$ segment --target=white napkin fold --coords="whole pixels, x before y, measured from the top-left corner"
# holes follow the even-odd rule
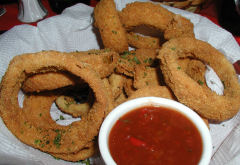
[[[0,35],[0,76],[3,76],[11,59],[15,56],[19,54],[36,52],[44,50],[54,50],[70,52],[70,51],[95,49],[99,49],[99,38],[98,34],[92,25],[93,21],[93,8],[82,4],[78,4],[74,6],[66,9],[60,15],[48,18],[39,22],[35,28],[35,26],[25,25],[16,26],[4,34]],[[166,8],[175,13],[183,15],[184,17],[189,18],[194,25],[194,30],[196,38],[205,41],[209,43],[220,51],[225,54],[228,59],[232,63],[240,59],[240,47],[231,34],[213,23],[205,17],[185,11],[165,6]],[[56,164],[60,165],[67,164],[75,164],[73,163],[54,159],[49,155],[32,148],[20,142],[8,131],[1,119],[0,120],[0,164],[28,164],[37,164],[52,165]],[[226,164],[228,160],[231,165],[240,160],[240,140],[235,140],[240,138],[239,131],[239,118],[240,114],[239,114],[230,120],[219,124],[210,124],[212,139],[213,137],[214,155],[211,164]],[[116,0],[117,9],[120,10],[125,7],[127,3],[135,1],[136,0],[124,0],[118,1]],[[99,158],[90,160],[98,164],[102,164]],[[233,154],[229,152],[229,147],[234,150]],[[224,159],[227,161],[222,161]]]

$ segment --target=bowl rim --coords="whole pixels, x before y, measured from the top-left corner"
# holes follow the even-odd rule
[[[199,115],[194,111],[188,107],[181,103],[176,101],[164,98],[158,97],[141,97],[139,98],[133,99],[125,102],[121,104],[116,107],[107,115],[100,128],[98,139],[99,150],[101,155],[101,157],[106,164],[107,165],[116,165],[116,164],[112,157],[108,148],[108,137],[111,130],[113,126],[119,118],[128,112],[144,106],[156,106],[170,108],[170,109],[178,111],[184,115],[189,119],[191,120],[198,130],[201,136],[203,144],[203,152],[200,160],[199,165],[206,165],[210,163],[212,152],[212,141],[209,129],[205,123]]]

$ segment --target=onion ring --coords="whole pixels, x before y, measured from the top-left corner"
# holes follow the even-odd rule
[[[100,76],[102,78],[109,76],[114,70],[117,64],[117,63],[119,56],[116,52],[106,49],[102,49],[104,50],[91,50],[87,51],[75,52],[66,53],[55,51],[44,51],[40,52],[40,54],[45,55],[45,54],[54,53],[61,55],[72,55],[76,57],[78,61],[84,62],[89,64]],[[77,81],[79,85],[80,84],[82,83],[80,79],[75,76],[67,74],[68,73],[62,72],[46,72],[41,74],[33,75],[26,80],[23,85],[22,88],[24,92],[37,92],[49,90],[53,90],[58,88],[67,87],[65,86],[75,85]],[[48,83],[51,82],[53,83]]]
[[[163,32],[164,36],[165,39],[168,40],[172,38],[183,37],[194,37],[193,26],[193,24],[187,19],[179,15],[177,15],[164,8],[159,4],[148,2],[135,2],[131,3],[126,5],[126,6],[119,14],[120,19],[123,25],[126,29],[128,31],[137,26],[143,25],[147,25],[148,26],[153,27]]]
[[[170,87],[177,98],[180,102],[188,106],[205,118],[217,121],[223,121],[231,118],[239,111],[240,105],[240,86],[237,78],[236,73],[231,63],[227,60],[225,56],[209,44],[203,41],[198,40],[194,38],[186,37],[188,38],[179,38],[173,39],[165,43],[159,53],[158,57],[161,61],[160,66],[164,76],[166,84]],[[221,96],[212,91],[208,88],[203,87],[188,76],[179,66],[177,60],[180,58],[185,58],[187,57],[197,59],[207,64],[214,69],[218,76],[225,85],[224,93],[225,94]]]
[[[112,0],[101,0],[96,6],[94,9],[94,12],[95,26],[99,29],[102,40],[105,47],[106,48],[110,48],[120,53],[128,50],[128,45],[127,38],[125,30],[122,25],[119,18],[114,1]]]
[[[49,113],[51,106],[58,95],[59,94],[52,93],[48,93],[46,94],[45,94],[32,95],[25,97],[23,106],[24,106],[23,112],[24,112],[28,120],[32,122],[35,126],[38,126],[45,129],[56,129],[55,121],[53,121]],[[74,161],[85,160],[85,159],[90,157],[94,154],[96,149],[95,150],[94,142],[91,141],[86,144],[82,149],[76,152],[64,154],[60,153],[48,153],[57,158],[58,158],[69,161]],[[46,144],[42,144],[40,141],[36,140],[36,143],[39,143],[39,145],[48,145]],[[59,128],[57,129],[62,129],[60,128]]]
[[[139,48],[140,50],[140,48],[155,49],[159,49],[160,47],[160,39],[156,37],[144,36],[137,34],[133,32],[129,32],[128,34],[127,32],[127,37],[129,45],[135,48]]]
[[[56,53],[49,52],[44,54],[39,53],[33,54],[27,54],[14,57],[9,66],[1,82],[0,105],[0,114],[6,126],[20,141],[46,152],[57,153],[70,153],[78,151],[82,148],[98,134],[98,130],[102,122],[108,108],[107,97],[104,92],[104,85],[99,76],[90,68],[88,64],[77,61],[75,57],[70,55],[60,55]],[[26,115],[23,114],[23,109],[19,107],[18,100],[18,93],[23,83],[27,76],[32,74],[51,71],[58,71],[60,70],[67,71],[76,76],[79,77],[85,81],[93,91],[95,95],[95,101],[87,116],[83,117],[80,121],[75,122],[68,126],[60,126],[62,129],[41,129],[35,126],[30,122],[27,121]],[[48,145],[42,146],[41,143],[36,143],[36,140],[40,140],[40,142],[44,143],[48,142]]]

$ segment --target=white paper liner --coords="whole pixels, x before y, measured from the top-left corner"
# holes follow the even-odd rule
[[[93,8],[82,4],[77,4],[75,6],[65,9],[61,15],[48,18],[39,22],[35,28],[35,26],[25,25],[16,26],[4,34],[0,35],[0,76],[3,76],[11,59],[15,56],[25,53],[31,53],[46,50],[55,50],[68,52],[77,50],[79,51],[93,49],[99,49],[99,36],[92,24],[93,20],[92,16]],[[182,10],[164,6],[171,11],[177,14],[179,14],[191,20],[194,25],[194,31],[196,38],[207,42],[223,53],[231,63],[233,63],[240,59],[240,47],[231,34],[206,18],[196,14]],[[5,126],[0,118],[0,164],[32,164],[57,165],[77,164],[61,160],[56,160],[51,156],[24,144],[14,137],[11,133]],[[240,147],[239,120],[240,112],[238,115],[228,121],[217,124],[210,124],[211,135],[213,139],[213,158],[210,164],[218,165],[227,164],[236,165],[240,160],[239,145]],[[135,1],[136,0],[122,0],[116,2],[117,9],[120,10],[125,7],[127,3]],[[103,164],[98,156],[90,160],[95,164]]]

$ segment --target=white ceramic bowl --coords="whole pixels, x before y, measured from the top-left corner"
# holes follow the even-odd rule
[[[195,125],[200,133],[203,143],[203,150],[201,158],[199,165],[208,165],[210,161],[212,152],[212,143],[210,133],[208,128],[204,122],[197,113],[196,113],[192,110],[186,106],[178,102],[171,100],[163,98],[155,97],[141,97],[143,98],[139,98],[128,101],[123,103],[118,106],[111,112],[109,114],[104,121],[100,129],[98,143],[99,141],[99,147],[101,155],[102,158],[106,165],[116,165],[116,164],[111,156],[108,146],[108,139],[111,129],[118,119],[125,114],[130,111],[143,106],[157,106],[166,107],[172,109],[174,109],[182,113],[192,121]]]

